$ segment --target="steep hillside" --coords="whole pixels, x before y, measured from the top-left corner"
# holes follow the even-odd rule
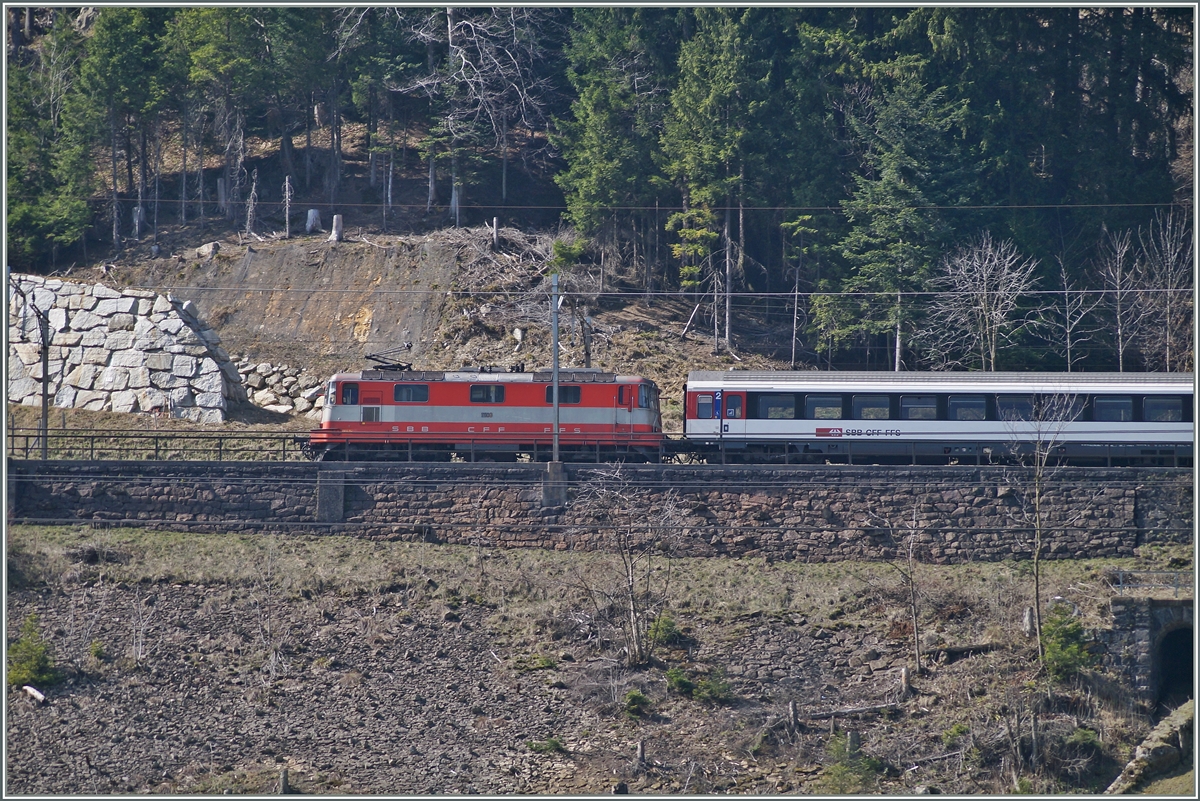
[[[369,366],[366,355],[396,349],[395,359],[433,369],[471,365],[550,365],[549,271],[556,241],[573,240],[573,232],[530,234],[514,229],[443,229],[420,235],[392,235],[349,230],[343,242],[329,242],[325,233],[247,243],[235,234],[219,240],[216,255],[197,256],[198,240],[157,258],[141,252],[99,268],[72,272],[74,280],[86,276],[120,286],[138,286],[192,301],[232,354],[329,373]],[[621,292],[621,275],[604,275],[598,265],[573,265],[562,272],[561,365],[595,367],[654,378],[665,391],[664,420],[669,429],[679,427],[678,394],[689,370],[783,366],[755,353],[714,355],[712,327],[680,336],[695,306],[694,301]],[[759,347],[778,347],[778,337],[765,336],[752,319],[735,325],[735,347],[742,338]]]

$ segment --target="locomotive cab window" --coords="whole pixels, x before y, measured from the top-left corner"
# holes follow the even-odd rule
[[[1146,422],[1181,422],[1183,418],[1183,407],[1182,398],[1176,397],[1146,397],[1143,404],[1144,418]]]
[[[577,386],[569,386],[559,385],[559,404],[577,404],[581,403],[581,387]],[[547,404],[553,404],[553,384],[546,386],[545,399]]]
[[[647,409],[652,408],[650,387],[645,384],[638,384],[638,407]]]
[[[889,395],[854,395],[852,401],[852,414],[854,419],[890,419],[890,408]]]
[[[470,402],[475,403],[503,403],[505,398],[505,387],[501,384],[483,384],[470,386]]]
[[[713,396],[710,394],[697,395],[697,419],[712,419],[713,415]]]
[[[1096,397],[1093,402],[1093,420],[1100,422],[1131,422],[1133,418],[1133,396],[1110,396],[1108,397]]]
[[[806,400],[806,419],[840,419],[842,415],[842,399],[840,395],[807,395]]]
[[[758,396],[757,413],[758,419],[795,419],[795,396],[791,394],[771,394]]]
[[[937,420],[937,401],[936,396],[928,395],[902,395],[900,401],[900,418],[907,420]]]
[[[429,401],[429,386],[424,384],[398,384],[394,386],[394,401],[400,403],[424,403]]]
[[[987,405],[986,398],[981,395],[949,395],[947,402],[947,416],[949,420],[966,421],[980,421],[987,419]]]
[[[355,383],[343,383],[341,388],[340,403],[344,405],[356,405],[358,401],[359,384]]]

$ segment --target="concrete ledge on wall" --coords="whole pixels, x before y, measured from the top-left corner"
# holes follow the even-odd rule
[[[345,493],[345,469],[319,469],[317,479],[316,522],[325,524],[343,523],[345,515],[344,505]]]
[[[561,461],[547,463],[547,470],[543,481],[541,507],[562,507],[566,505],[567,499],[567,484],[565,468]]]

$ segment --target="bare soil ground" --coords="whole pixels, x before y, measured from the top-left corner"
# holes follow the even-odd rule
[[[907,694],[899,692],[900,668],[912,662],[897,576],[886,564],[805,565],[747,560],[658,560],[653,570],[671,574],[668,612],[679,631],[644,668],[627,668],[602,592],[620,579],[620,562],[610,555],[491,550],[396,542],[17,527],[8,541],[8,630],[13,635],[31,612],[52,648],[61,676],[41,704],[17,688],[8,691],[7,773],[11,793],[273,792],[284,767],[294,788],[311,793],[609,793],[617,782],[643,793],[913,792],[921,784],[949,793],[1010,792],[1016,786],[1036,792],[1098,791],[1117,774],[1148,726],[1097,673],[1054,685],[1038,669],[1032,643],[1021,635],[1015,613],[1028,599],[1027,564],[920,567],[926,650],[935,656]],[[1109,590],[1102,577],[1109,563],[1053,563],[1046,567],[1045,591],[1072,599],[1090,622],[1101,622]],[[1038,711],[1044,766],[1035,774],[1019,755],[1030,748],[1029,713]],[[836,748],[847,731],[859,733],[862,757],[851,760]],[[716,689],[707,696],[680,693],[679,677]],[[946,646],[984,644],[989,648],[953,656]],[[1135,561],[1158,565],[1172,555],[1154,551]]]

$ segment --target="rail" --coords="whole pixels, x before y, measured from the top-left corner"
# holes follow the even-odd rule
[[[137,432],[106,430],[50,429],[47,433],[47,458],[53,460],[79,461],[87,460],[242,461],[278,461],[289,462],[308,461],[300,448],[305,438],[295,432],[277,433],[257,432],[235,433],[231,432],[205,433],[171,431]],[[41,432],[35,428],[9,428],[6,453],[10,459],[41,459],[42,447]]]
[[[1117,570],[1111,573],[1110,586],[1120,595],[1124,595],[1127,590],[1171,590],[1175,598],[1179,598],[1181,589],[1189,596],[1194,593],[1195,578],[1194,570],[1134,571]]]

